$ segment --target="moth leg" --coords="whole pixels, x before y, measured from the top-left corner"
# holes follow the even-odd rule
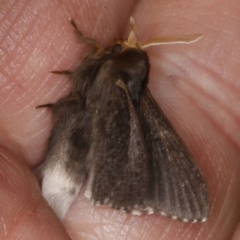
[[[53,103],[49,103],[47,104],[40,105],[33,107],[36,109],[43,108],[47,108],[52,109],[54,105]]]
[[[56,71],[54,70],[49,70],[49,73],[58,74],[67,75],[71,75],[73,72],[69,70]]]
[[[72,75],[70,74],[74,73],[69,70],[56,71],[54,70],[49,70],[50,73],[57,74],[68,75]],[[47,108],[52,109],[54,105],[53,103],[49,103],[47,104],[39,105],[34,107],[34,109],[45,108]]]
[[[86,36],[81,32],[72,18],[69,18],[69,21],[74,28],[77,33],[78,34],[80,38],[85,38]]]
[[[34,107],[34,109],[45,108],[49,108],[50,110],[54,108],[55,110],[61,108],[62,104],[70,104],[79,100],[78,97],[74,96],[73,96],[63,99],[56,103],[51,103],[39,105]]]
[[[104,50],[94,39],[86,37],[79,29],[76,24],[72,18],[69,18],[69,21],[75,30],[77,34],[77,35],[80,39],[83,42],[87,44],[92,46],[94,48],[98,49],[102,51],[104,51]]]

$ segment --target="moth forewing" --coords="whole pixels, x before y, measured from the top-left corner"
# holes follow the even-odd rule
[[[146,200],[148,206],[155,210],[154,211],[173,218],[182,220],[186,222],[189,221],[195,222],[200,221],[204,221],[209,217],[210,211],[210,203],[207,188],[202,174],[195,162],[194,158],[178,135],[165,115],[161,110],[148,89],[146,88],[140,101],[139,106],[139,117],[142,129],[146,129],[143,133],[150,161],[151,175],[150,183],[149,194],[150,197]]]
[[[149,172],[147,166],[148,162],[144,144],[141,134],[141,131],[135,111],[125,83],[119,79],[116,83],[112,90],[113,98],[109,97],[109,101],[107,104],[107,111],[104,111],[104,114],[95,114],[93,127],[91,156],[94,160],[94,167],[95,171],[90,173],[89,177],[91,180],[88,184],[88,189],[91,193],[91,198],[95,204],[106,204],[114,208],[123,210],[130,212],[136,208],[136,206],[143,209],[144,200],[146,196],[149,177]]]
[[[81,41],[89,45],[93,49],[84,59],[82,65],[74,71],[52,71],[52,73],[70,75],[73,80],[73,91],[68,96],[54,104],[45,104],[37,107],[48,107],[52,109],[55,123],[48,145],[42,173],[43,177],[42,187],[43,195],[59,217],[63,218],[80,190],[87,177],[88,179],[85,195],[95,204],[106,204],[114,208],[123,210],[133,214],[160,214],[184,221],[205,221],[210,215],[210,203],[207,188],[201,172],[187,148],[175,131],[172,126],[151,95],[147,87],[149,68],[148,56],[142,49],[154,45],[174,43],[189,43],[198,40],[202,35],[178,36],[157,38],[138,43],[138,29],[135,19],[130,17],[132,29],[127,40],[120,40],[109,49],[105,49],[100,46],[92,39],[86,37],[77,27],[72,18],[70,21]]]

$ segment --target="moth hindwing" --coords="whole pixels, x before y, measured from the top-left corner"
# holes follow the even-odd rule
[[[167,43],[187,43],[196,41],[202,35],[197,35],[155,38],[141,43],[137,42],[137,26],[134,19],[130,18],[132,30],[127,40],[118,40],[109,48],[104,49],[92,39],[85,36],[77,27],[72,18],[70,21],[82,42],[86,43],[92,50],[84,59],[82,65],[74,71],[51,71],[52,73],[69,75],[73,82],[73,90],[68,96],[53,104],[40,105],[36,108],[51,108],[55,125],[48,143],[45,160],[42,169],[42,194],[59,217],[63,218],[85,182],[86,182],[85,196],[92,200],[94,204],[105,204],[117,209],[121,209],[131,214],[148,214],[155,213],[165,215],[182,221],[204,221],[210,216],[210,202],[207,187],[200,170],[193,157],[153,98],[147,87],[149,68],[148,55],[142,50],[149,46]]]

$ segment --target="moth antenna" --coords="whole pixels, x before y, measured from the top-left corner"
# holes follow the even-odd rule
[[[129,45],[130,46],[134,46],[136,45],[138,41],[137,42],[138,38],[138,27],[136,22],[134,18],[134,17],[131,16],[130,18],[130,22],[132,29],[130,33],[127,41]]]
[[[177,44],[175,43],[187,44],[198,41],[201,37],[202,39],[203,34],[195,34],[191,35],[184,35],[168,36],[164,36],[151,39],[145,41],[141,43],[138,43],[139,45],[142,49],[145,48],[152,46],[167,44]]]
[[[94,48],[96,48],[100,50],[104,50],[103,49],[94,39],[86,37],[82,32],[77,26],[73,19],[71,18],[68,19],[71,24],[76,32],[78,36],[81,41],[82,42],[87,44]]]
[[[137,22],[136,24],[135,18],[131,16],[130,18],[130,22],[132,29],[136,36],[137,38],[138,36],[138,31],[139,33]]]

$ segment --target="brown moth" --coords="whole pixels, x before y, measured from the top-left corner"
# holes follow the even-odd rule
[[[81,41],[89,46],[91,50],[85,57],[81,66],[74,71],[51,71],[52,73],[69,75],[73,83],[73,90],[68,96],[53,104],[40,105],[36,108],[51,108],[53,117],[54,125],[49,141],[42,169],[42,189],[43,195],[60,219],[64,218],[69,208],[85,182],[86,184],[85,194],[95,205],[104,204],[116,209],[120,209],[126,212],[139,215],[156,213],[186,222],[206,221],[210,214],[210,202],[207,187],[201,172],[193,157],[153,98],[147,86],[149,71],[149,64],[148,57],[144,49],[153,45],[180,43],[190,43],[198,40],[202,35],[194,35],[156,38],[141,43],[137,41],[138,31],[135,20],[131,16],[130,21],[132,28],[128,38],[123,40],[120,39],[108,48],[103,48],[92,39],[85,36],[77,27],[73,19],[69,19]]]

